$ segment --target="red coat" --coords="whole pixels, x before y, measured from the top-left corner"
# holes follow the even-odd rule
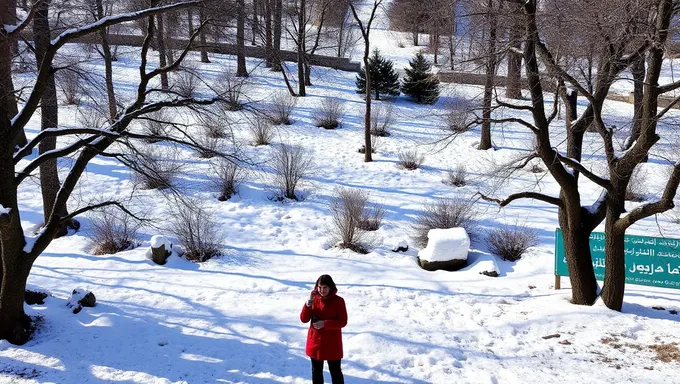
[[[334,291],[324,298],[319,295],[315,295],[311,307],[303,306],[300,316],[301,321],[304,323],[310,322],[312,316],[319,320],[324,320],[324,328],[317,330],[310,325],[308,332],[306,348],[306,354],[310,357],[317,360],[338,360],[343,358],[343,352],[341,328],[345,327],[347,323],[347,314],[344,299],[336,295]]]

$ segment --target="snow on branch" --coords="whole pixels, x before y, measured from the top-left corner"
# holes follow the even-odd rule
[[[560,154],[555,149],[555,153],[557,157],[561,162],[578,171],[590,180],[607,190],[611,190],[612,186],[610,181],[602,177],[596,175],[586,168],[577,160]]]
[[[496,203],[501,207],[505,206],[516,200],[527,198],[534,199],[548,203],[559,207],[563,207],[563,202],[559,198],[535,192],[526,191],[523,192],[512,194],[503,200],[489,197],[480,192],[475,193],[473,197],[478,195],[483,200]]]
[[[19,35],[23,29],[24,29],[29,25],[33,18],[37,10],[42,4],[45,0],[37,0],[31,7],[28,14],[25,19],[21,21],[18,25],[9,25],[5,24],[4,27],[8,37],[12,38]]]
[[[50,128],[43,130],[35,137],[23,147],[18,150],[13,156],[14,164],[16,164],[25,157],[31,154],[34,148],[45,138],[80,134],[105,135],[116,135],[112,132],[104,129],[82,128]]]

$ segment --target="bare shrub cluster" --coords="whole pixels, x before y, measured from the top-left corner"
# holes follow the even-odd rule
[[[169,230],[178,240],[184,249],[184,257],[188,260],[198,262],[203,262],[221,254],[219,230],[219,226],[206,209],[187,199],[178,199],[173,206],[173,218]]]
[[[199,80],[196,73],[195,68],[185,65],[178,70],[174,74],[174,79],[173,90],[181,96],[186,98],[190,98],[195,96],[198,90]]]
[[[199,157],[209,159],[207,158],[212,158],[218,155],[221,149],[221,143],[219,139],[205,135],[200,135],[194,140],[196,145],[195,149],[199,156]]]
[[[133,182],[145,189],[167,189],[172,187],[174,180],[183,171],[183,162],[178,160],[175,152],[171,152],[165,153],[154,147],[149,146],[142,148],[138,148],[129,156],[130,160],[127,165],[132,169],[133,175]]]
[[[399,158],[398,165],[402,168],[408,170],[414,170],[419,168],[422,164],[424,160],[424,156],[419,154],[417,150],[413,149],[413,150],[408,149],[398,152],[398,160]]]
[[[248,89],[249,81],[247,77],[237,77],[235,73],[228,68],[219,76],[219,85],[217,88],[222,97],[225,99],[224,108],[229,111],[238,111],[243,109],[243,98]]]
[[[92,253],[96,255],[111,254],[132,248],[136,245],[137,232],[140,226],[139,222],[129,215],[112,209],[101,209],[103,210],[93,212],[90,216],[92,227],[92,241],[94,246]]]
[[[522,225],[516,225],[511,227],[506,226],[494,229],[489,234],[487,240],[489,244],[489,249],[495,254],[499,256],[504,260],[515,261],[520,259],[527,249],[538,244],[538,236],[534,230]]]
[[[278,190],[278,194],[277,198],[281,199],[285,198],[295,200],[299,199],[296,189],[302,180],[311,174],[313,166],[312,157],[307,153],[303,147],[286,144],[282,144],[274,148],[271,164],[273,171],[274,183]]]
[[[393,105],[386,105],[381,103],[376,105],[376,108],[372,111],[371,120],[371,134],[375,136],[382,137],[389,136],[390,130],[394,123],[393,110]]]
[[[169,123],[167,115],[163,109],[157,111],[148,113],[142,117],[143,134],[149,137],[146,142],[152,143],[160,141],[164,137],[166,136],[171,124]]]
[[[462,187],[468,184],[467,177],[467,169],[464,163],[458,163],[453,169],[448,171],[445,178],[444,183],[448,185],[458,187]]]
[[[274,136],[274,129],[270,122],[267,120],[259,118],[250,121],[248,128],[251,134],[252,138],[253,145],[257,146],[270,144]]]
[[[332,221],[330,225],[329,230],[335,241],[339,242],[338,246],[342,248],[346,248],[359,253],[368,253],[367,249],[371,244],[373,240],[366,232],[377,230],[380,226],[384,213],[384,208],[378,205],[368,206],[368,193],[363,190],[347,188],[339,188],[331,200],[330,207]]]
[[[465,228],[468,234],[472,234],[476,227],[478,213],[475,209],[472,200],[456,199],[440,199],[433,203],[427,204],[417,217],[415,222],[412,227],[414,233],[413,238],[415,242],[419,247],[423,248],[427,245],[428,237],[428,232],[432,229],[445,229],[459,227]]]
[[[84,91],[83,82],[84,74],[84,70],[78,62],[73,59],[66,63],[64,67],[55,72],[56,81],[64,97],[65,102],[69,105],[74,105],[79,104],[81,95]]]
[[[290,117],[297,103],[297,98],[293,96],[288,92],[280,91],[274,94],[269,108],[268,115],[269,120],[274,124],[277,125],[281,124],[288,125],[292,124]]]
[[[218,139],[231,137],[230,121],[225,114],[218,110],[210,110],[203,113],[197,114],[196,117],[197,121],[203,132],[208,137]]]
[[[344,106],[341,100],[337,98],[329,97],[323,99],[320,108],[315,111],[312,118],[314,122],[315,126],[327,129],[333,129],[337,128],[341,125],[344,112]]]
[[[236,163],[226,160],[220,160],[212,164],[213,168],[214,176],[212,180],[213,185],[218,193],[218,201],[225,201],[238,192],[239,185],[244,181],[246,174],[243,168],[242,168]]]

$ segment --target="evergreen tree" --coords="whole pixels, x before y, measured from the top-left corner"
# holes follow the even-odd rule
[[[416,99],[417,103],[422,103],[431,104],[435,102],[439,96],[439,79],[431,73],[431,65],[420,52],[409,62],[410,68],[405,68],[406,75],[401,86],[401,92]]]
[[[369,59],[369,68],[371,80],[371,90],[375,95],[375,100],[380,100],[380,94],[395,96],[399,95],[399,82],[398,75],[394,69],[392,61],[381,56],[378,49],[375,49],[372,56]],[[366,90],[365,75],[365,68],[362,68],[356,79],[355,83],[357,87],[357,93],[365,94]]]

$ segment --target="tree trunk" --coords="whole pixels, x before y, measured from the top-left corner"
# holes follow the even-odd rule
[[[159,64],[160,67],[164,67],[167,65],[166,56],[166,49],[165,44],[164,31],[163,18],[161,14],[157,14],[155,17],[156,23],[156,36],[158,48]],[[161,87],[164,91],[169,89],[169,82],[167,72],[161,72]]]
[[[509,37],[509,47],[507,59],[507,74],[506,97],[512,99],[521,99],[521,71],[522,55],[518,52],[521,48],[522,29],[521,20],[514,20],[519,18],[519,15],[513,13],[513,23],[510,30]]]
[[[621,311],[625,289],[625,245],[624,241],[625,231],[618,231],[615,224],[620,216],[621,208],[622,204],[614,202],[608,204],[607,213],[607,217],[605,221],[605,231],[606,235],[605,244],[606,264],[604,281],[601,296],[605,305],[609,308],[617,311]]]
[[[266,62],[266,67],[272,67],[274,62],[273,55],[273,47],[272,24],[272,0],[265,0],[265,40]]]
[[[344,17],[340,24],[339,29],[338,38],[338,42],[337,57],[342,57],[342,56],[343,35],[345,26]]]
[[[589,239],[591,232],[582,228],[572,229],[562,226],[565,251],[570,281],[572,288],[572,303],[580,305],[592,305],[595,301],[597,297],[597,282],[595,278],[591,255]]]
[[[303,97],[306,96],[305,82],[304,77],[304,52],[305,30],[305,16],[306,0],[300,0],[298,12],[298,31],[297,38],[298,80],[298,95]]]
[[[201,31],[199,32],[200,48],[201,46],[200,53],[200,57],[201,62],[206,63],[210,63],[207,50],[206,41],[206,35],[205,28],[201,28]],[[199,11],[199,19],[201,24],[205,22],[205,13],[204,6],[200,6]]]
[[[493,0],[487,0],[488,13],[489,31],[487,56],[484,92],[483,97],[481,137],[478,149],[485,150],[492,148],[491,135],[491,108],[496,68],[495,39],[496,41],[496,17],[493,8]]]
[[[274,0],[274,6],[273,29],[273,52],[272,71],[278,71],[282,70],[281,66],[280,53],[281,48],[282,28],[282,0]]]
[[[56,158],[45,162],[40,165],[40,181],[43,204],[44,221],[46,224],[53,213],[61,217],[69,215],[65,203],[55,207],[56,198],[60,185]],[[34,17],[33,28],[36,62],[40,66],[51,41],[49,21],[49,1],[43,1]],[[47,78],[45,88],[41,100],[41,130],[53,128],[58,128],[58,104],[55,79],[52,74]],[[39,154],[43,154],[56,148],[56,137],[47,137],[38,144]],[[64,236],[67,232],[68,226],[64,224],[56,236]]]
[[[246,66],[245,53],[245,0],[237,0],[237,32],[236,36],[237,48],[237,70],[236,77],[247,77],[248,74]]]
[[[634,86],[633,97],[634,95],[634,112],[633,123],[631,129],[631,133],[625,144],[625,149],[629,149],[639,137],[641,132],[643,103],[643,94],[645,75],[645,57],[643,56],[634,61],[631,67],[631,71],[633,76]]]
[[[9,51],[6,56],[7,62],[3,61],[2,65],[9,65],[8,70],[3,68],[2,73],[6,73],[10,74],[3,82],[2,86],[5,86],[5,80],[7,88],[2,87],[2,91],[7,94],[1,96],[6,98],[8,118],[11,120],[18,112],[18,107],[14,92],[13,80],[11,76],[12,58],[18,49],[18,43],[15,39],[11,39],[7,41],[8,43]],[[0,8],[0,22],[7,25],[13,25],[17,23],[16,16],[16,0],[7,0]],[[27,144],[27,139],[23,128],[14,139],[15,147],[22,147]]]
[[[109,115],[109,121],[113,122],[117,115],[117,107],[113,81],[112,76],[112,56],[108,38],[108,32],[105,28],[99,31],[102,47],[103,55],[105,66],[105,83],[107,95]],[[102,0],[96,0],[97,14],[98,19],[101,20],[104,16]]]
[[[256,45],[256,37],[257,37],[259,33],[258,4],[258,0],[253,0],[252,3],[252,11],[251,34],[251,45],[254,46]]]
[[[419,44],[419,34],[417,25],[412,32],[412,37],[414,46],[418,46]]]
[[[188,8],[187,11],[188,31],[188,37],[191,37],[193,34],[195,30],[193,22],[193,15],[192,8]]]

